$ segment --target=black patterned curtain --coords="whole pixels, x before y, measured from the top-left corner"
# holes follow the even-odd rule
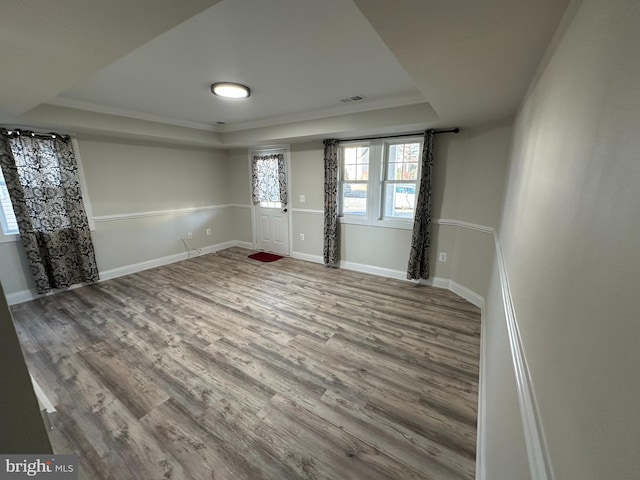
[[[70,138],[65,137],[32,135],[28,132],[8,132],[3,129],[0,133],[0,163],[16,217],[22,241],[38,293],[43,294],[55,289],[65,288],[78,283],[93,283],[99,279],[95,255],[81,193],[77,165]]]
[[[254,204],[262,201],[271,202],[281,202],[284,207],[288,202],[285,159],[283,154],[275,154],[271,155],[257,155],[252,157],[252,196]]]
[[[324,247],[323,252],[325,265],[329,267],[338,267],[339,263],[338,254],[339,247],[337,218],[338,208],[337,202],[338,198],[338,141],[334,139],[328,139],[324,141],[324,170],[325,174],[324,195],[324,215],[325,219],[324,232]]]
[[[433,150],[434,130],[429,129],[425,133],[422,156],[421,177],[419,191],[415,211],[415,215],[411,246],[407,274],[407,279],[429,279],[429,273],[430,241],[430,232],[432,201],[431,185],[433,162]]]

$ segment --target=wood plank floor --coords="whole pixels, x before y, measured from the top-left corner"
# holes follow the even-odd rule
[[[57,453],[78,452],[82,479],[278,479],[474,479],[478,377],[480,316],[478,309],[449,291],[322,266],[289,258],[264,264],[247,258],[250,251],[234,248],[14,306],[13,315],[30,370],[58,410],[50,437]]]

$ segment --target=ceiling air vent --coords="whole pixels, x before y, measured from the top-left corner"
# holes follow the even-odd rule
[[[341,102],[344,103],[348,103],[359,102],[365,100],[365,97],[358,95],[354,95],[356,96],[352,96],[340,99]]]

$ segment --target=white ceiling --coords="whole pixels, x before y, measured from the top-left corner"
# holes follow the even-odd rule
[[[415,82],[423,94],[438,114],[442,122],[465,126],[502,118],[516,110],[551,40],[568,5],[569,0],[354,0],[358,6]]]
[[[232,124],[258,120],[273,120],[284,115],[304,113],[313,116],[319,110],[335,108],[335,113],[348,113],[354,105],[344,105],[338,99],[358,94],[365,96],[367,101],[357,107],[372,108],[404,102],[424,102],[423,98],[410,78],[351,0],[225,0],[167,32],[108,66],[81,84],[63,93],[54,103],[87,108],[113,107],[115,112],[138,116],[143,113],[159,119],[177,120],[213,125],[217,122]],[[246,100],[222,99],[211,94],[210,84],[219,81],[233,81],[248,85],[252,90],[252,97]]]
[[[30,0],[0,0],[0,72],[0,121],[5,122],[50,99],[163,32],[216,3],[220,0],[112,0],[74,0],[52,1]]]
[[[364,129],[401,130],[417,126],[468,126],[505,117],[514,113],[560,21],[569,0],[180,0],[67,0],[53,3],[27,0],[3,1],[0,60],[3,74],[0,78],[0,123],[43,126],[117,134],[119,124],[153,138],[152,130],[164,131],[161,123],[209,131],[212,145],[243,144],[251,137],[269,141],[281,140],[297,128],[300,139],[310,137],[313,130],[344,135]],[[224,100],[211,95],[209,85],[216,81],[236,81],[250,86],[254,94],[245,101]],[[364,102],[343,105],[338,99],[355,94],[367,97]],[[196,144],[209,141],[184,129],[175,134],[198,137]]]

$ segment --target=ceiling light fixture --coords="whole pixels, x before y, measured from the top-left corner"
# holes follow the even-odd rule
[[[212,93],[218,96],[228,98],[245,98],[249,97],[251,93],[250,89],[246,86],[240,84],[229,82],[219,82],[211,85],[211,89]]]

